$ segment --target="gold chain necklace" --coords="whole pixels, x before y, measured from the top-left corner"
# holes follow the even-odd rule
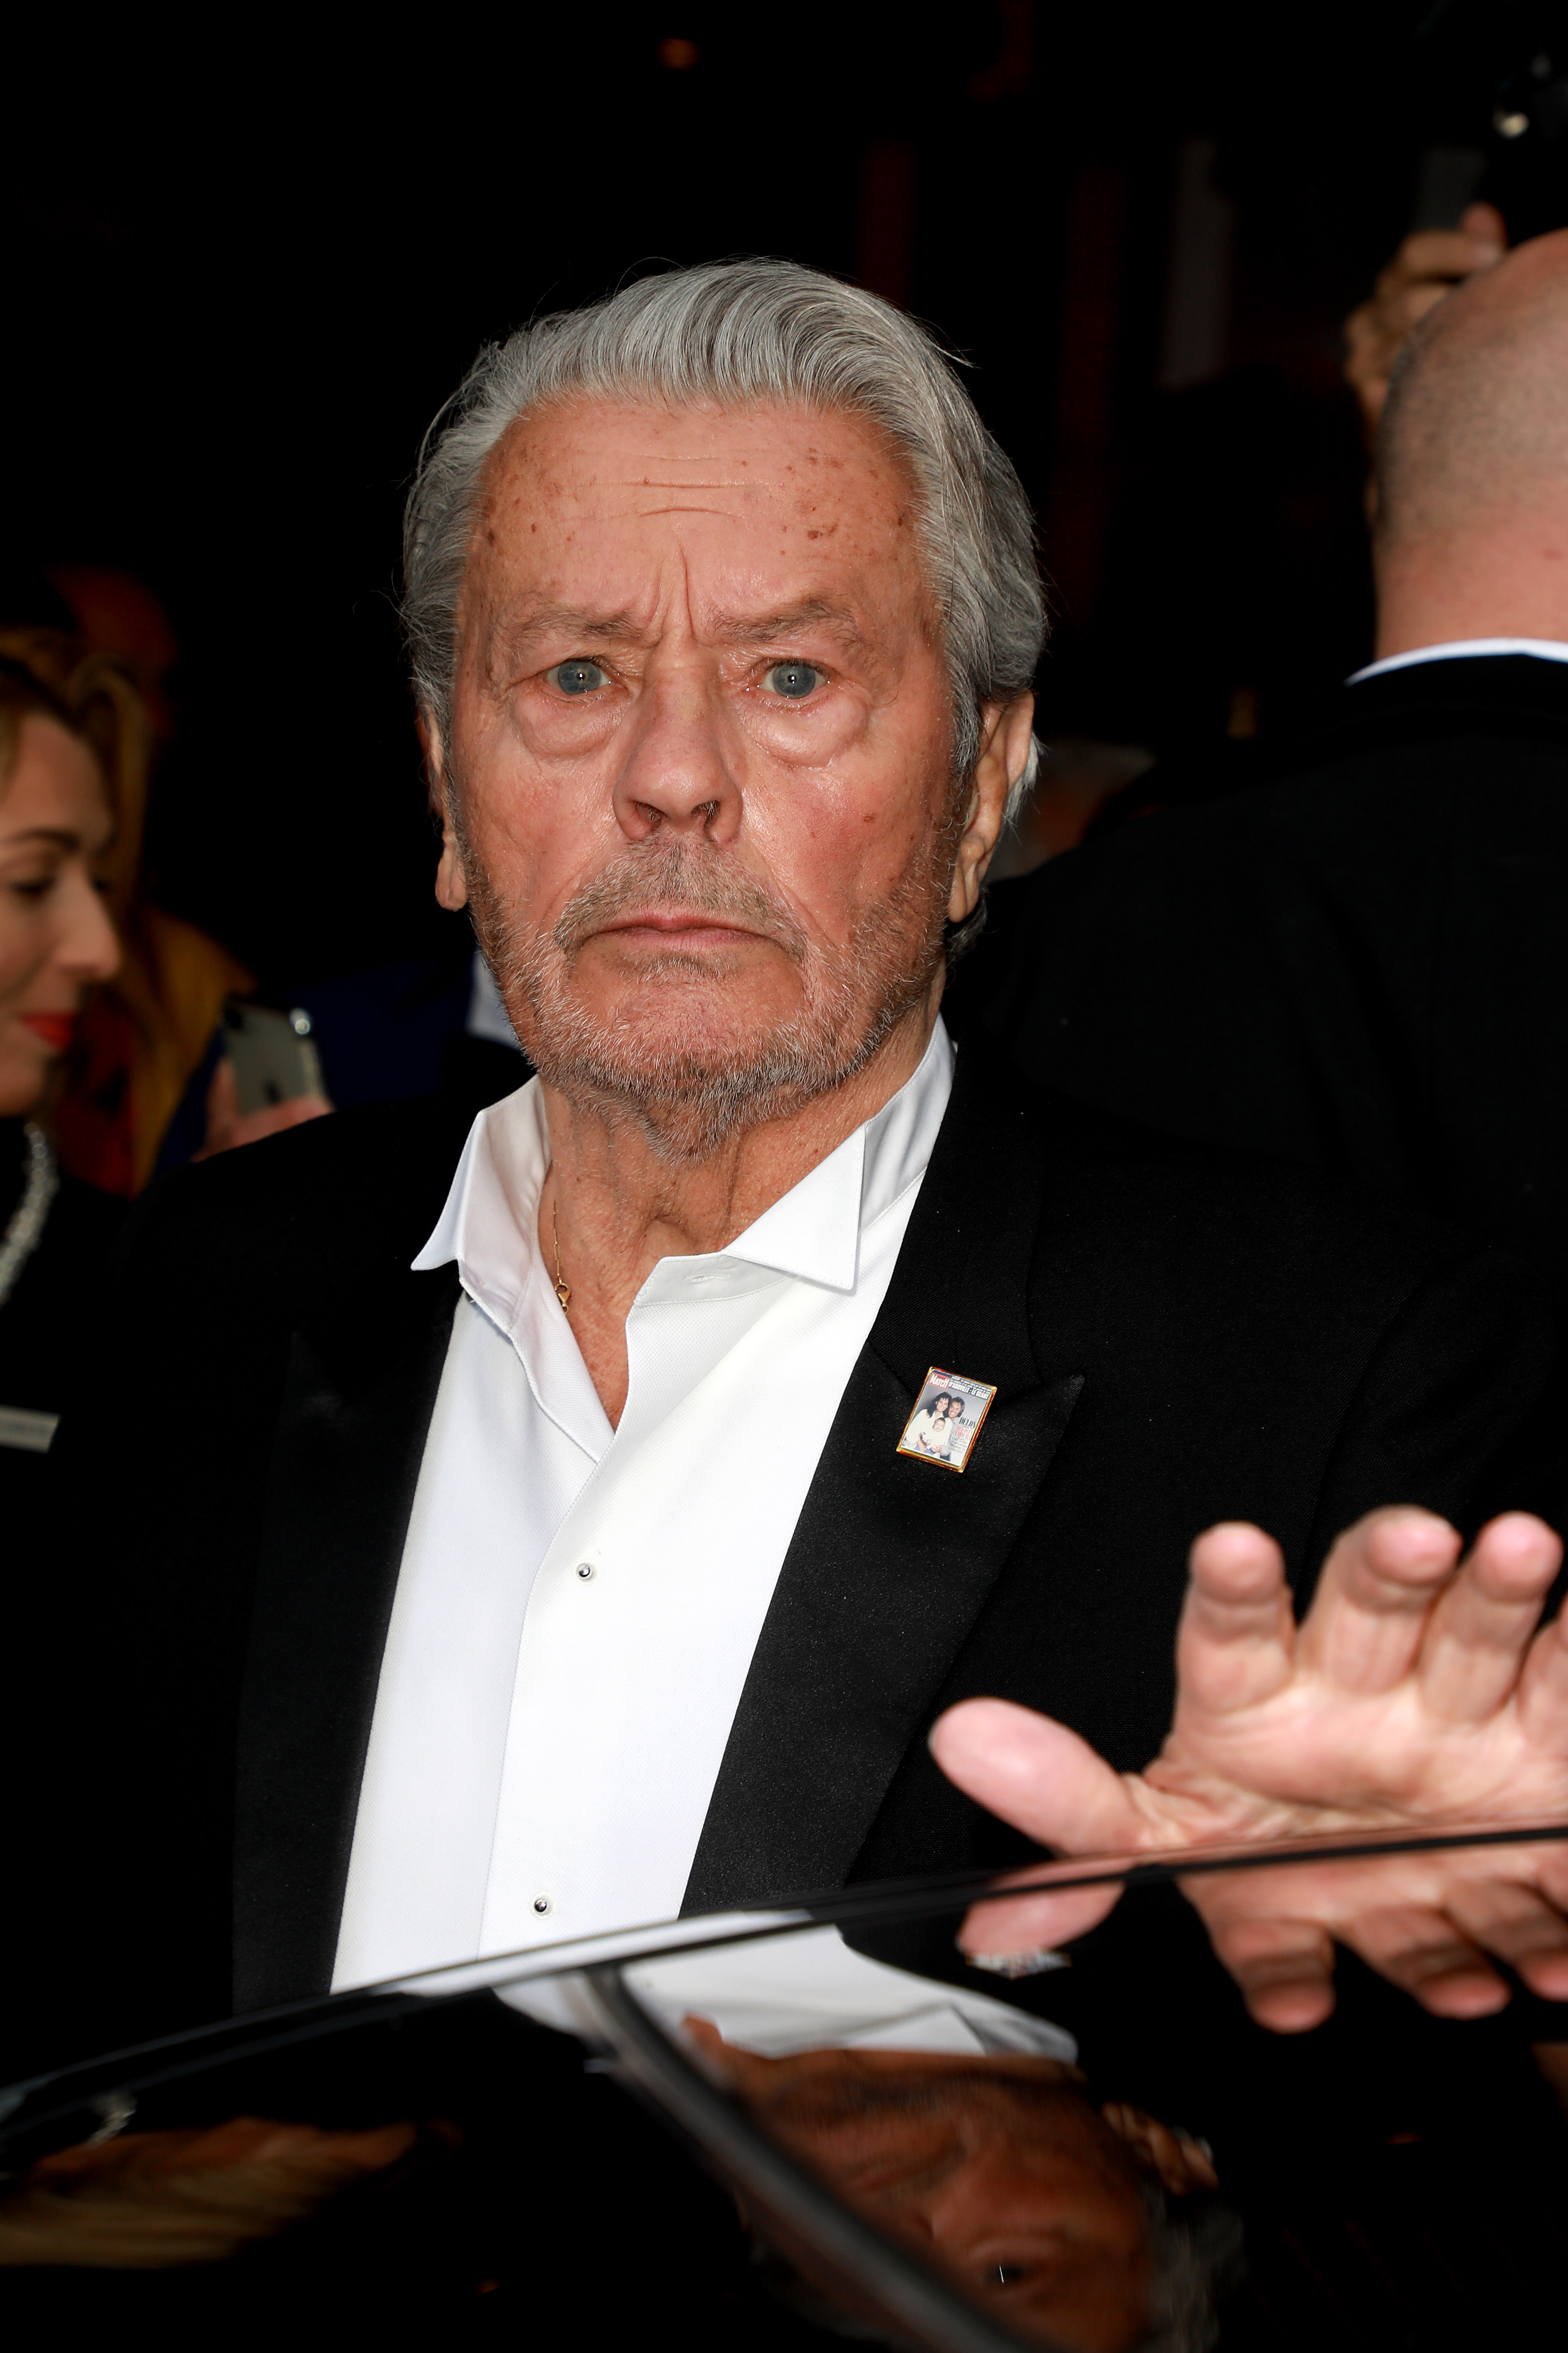
[[[555,1273],[554,1289],[563,1313],[569,1309],[571,1288],[563,1279],[560,1261],[557,1196],[552,1190],[552,1206]]]

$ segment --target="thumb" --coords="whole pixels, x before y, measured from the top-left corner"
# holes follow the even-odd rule
[[[945,1775],[967,1795],[1038,1842],[1068,1854],[1126,1852],[1145,1843],[1146,1827],[1121,1777],[1078,1736],[1053,1720],[1014,1704],[995,1699],[975,1699],[958,1704],[939,1718],[930,1736],[931,1751]]]
[[[937,1721],[929,1741],[933,1755],[946,1775],[964,1792],[1038,1841],[1068,1854],[1125,1852],[1143,1844],[1144,1826],[1120,1778],[1084,1741],[1056,1721],[1005,1701],[979,1699],[957,1704]],[[1113,1909],[1121,1890],[1115,1884],[996,1895],[970,1908],[958,1935],[959,1947],[981,1967],[1003,1967],[1008,1975],[1037,1964],[1040,1957],[1089,1931]],[[1026,1957],[1009,1968],[1009,1957]]]

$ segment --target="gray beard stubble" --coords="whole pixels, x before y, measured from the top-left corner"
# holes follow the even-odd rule
[[[635,1124],[664,1158],[686,1162],[710,1157],[739,1130],[785,1116],[846,1082],[868,1063],[903,1019],[924,1000],[943,953],[945,913],[963,803],[955,792],[947,823],[920,839],[892,889],[864,913],[845,950],[816,948],[783,901],[707,844],[658,836],[631,846],[569,901],[552,931],[520,937],[454,812],[475,930],[526,1052],[542,1077],[575,1105]],[[685,1032],[679,998],[673,999],[667,1030],[655,1044],[627,1021],[603,1022],[591,1015],[571,987],[573,963],[582,944],[622,911],[677,904],[734,920],[774,940],[802,972],[803,1000],[794,1014],[757,1036],[720,1046]],[[643,965],[644,978],[668,992],[700,982],[689,959],[673,951]]]

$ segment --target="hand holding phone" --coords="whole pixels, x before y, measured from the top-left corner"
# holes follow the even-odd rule
[[[331,1112],[334,1108],[326,1095],[310,1016],[301,1008],[285,1011],[231,997],[224,1009],[224,1050],[207,1093],[205,1140],[196,1160],[267,1137]]]

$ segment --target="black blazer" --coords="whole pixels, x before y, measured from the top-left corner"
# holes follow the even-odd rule
[[[1472,658],[1418,664],[1339,691],[1316,730],[1276,756],[1273,780],[1227,799],[1147,818],[993,892],[987,936],[958,975],[949,1013],[997,1035],[1031,1075],[1098,1106],[1198,1140],[1280,1154],[1313,1168],[1410,1194],[1430,1211],[1538,1264],[1560,1303],[1568,1295],[1568,664],[1531,657]]]
[[[1122,1767],[1143,1764],[1167,1727],[1186,1547],[1220,1516],[1250,1516],[1275,1531],[1304,1590],[1334,1532],[1379,1502],[1418,1499],[1468,1524],[1503,1501],[1539,1501],[1536,1473],[1506,1460],[1525,1448],[1551,1358],[1551,1335],[1517,1271],[1379,1206],[1270,1165],[1219,1157],[1131,1129],[1040,1092],[968,1048],[886,1301],[845,1392],[763,1629],[693,1865],[686,1908],[726,1905],[882,1875],[1014,1860],[1023,1844],[942,1780],[924,1745],[935,1713],[963,1694],[998,1693],[1065,1717]],[[143,1208],[99,1353],[99,1387],[68,1412],[53,1460],[72,1532],[37,1655],[62,1672],[70,1733],[28,1786],[60,1789],[79,1767],[76,1818],[41,1862],[50,1920],[75,1920],[101,1998],[121,1996],[114,2031],[150,2030],[325,1988],[330,1978],[377,1677],[417,1471],[458,1293],[455,1271],[408,1271],[445,1199],[462,1134],[439,1106],[404,1103],[336,1117],[174,1176]],[[932,1361],[999,1388],[963,1476],[896,1455],[897,1439]]]
[[[34,1414],[58,1414],[82,1353],[83,1336],[100,1308],[111,1255],[130,1205],[62,1173],[37,1246],[24,1264],[9,1297],[0,1304],[0,1406]],[[47,1460],[45,1454],[6,1443],[0,1435],[0,1594],[26,1576],[50,1541],[47,1520]],[[24,1187],[26,1146],[21,1120],[0,1120],[0,1235],[18,1206]]]

